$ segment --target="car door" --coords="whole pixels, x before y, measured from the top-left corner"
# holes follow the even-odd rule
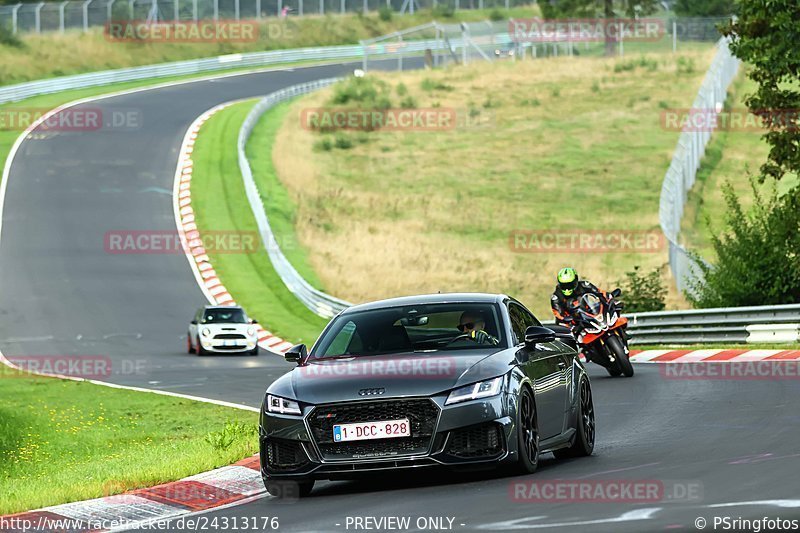
[[[561,434],[564,424],[566,404],[565,369],[566,364],[557,343],[553,342],[537,344],[532,350],[524,344],[524,333],[528,326],[540,324],[530,312],[519,304],[509,301],[508,310],[513,332],[515,337],[514,341],[523,356],[522,368],[526,374],[535,384],[535,392],[540,438],[545,439]]]

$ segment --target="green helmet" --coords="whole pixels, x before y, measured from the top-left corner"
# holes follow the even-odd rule
[[[570,296],[577,287],[579,280],[578,274],[574,268],[570,267],[565,267],[559,271],[557,277],[558,287],[565,296]]]

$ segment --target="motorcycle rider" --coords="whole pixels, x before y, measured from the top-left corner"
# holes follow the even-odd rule
[[[577,340],[581,332],[581,328],[570,314],[571,309],[578,306],[582,296],[589,293],[601,296],[603,300],[608,300],[608,294],[588,281],[580,279],[575,269],[571,267],[564,267],[557,273],[557,284],[551,299],[551,307],[557,324],[569,327]],[[588,359],[591,354],[585,354]]]

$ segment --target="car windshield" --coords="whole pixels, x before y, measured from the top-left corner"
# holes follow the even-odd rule
[[[205,324],[228,323],[247,323],[247,318],[243,310],[239,308],[233,308],[229,309],[208,309],[205,311],[202,323]]]
[[[507,347],[496,304],[448,303],[386,308],[347,313],[336,318],[313,350],[312,357],[370,356],[397,353],[453,351],[492,347]],[[477,330],[485,333],[473,335]]]

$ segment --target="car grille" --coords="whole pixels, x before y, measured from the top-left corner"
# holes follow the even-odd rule
[[[299,442],[293,441],[286,441],[278,439],[268,439],[265,446],[267,453],[266,459],[269,470],[276,471],[287,471],[296,470],[308,464],[309,460],[307,455]]]
[[[503,452],[503,442],[501,430],[499,425],[495,423],[489,423],[453,430],[450,434],[450,438],[446,454],[460,458],[468,458],[491,457],[499,454]]]
[[[308,417],[309,428],[323,458],[328,460],[369,458],[423,454],[429,450],[439,412],[438,407],[429,399],[407,400],[365,401],[345,404],[320,405]],[[412,436],[406,437],[347,442],[333,442],[333,424],[342,424],[402,419],[409,418]]]
[[[214,339],[246,339],[245,335],[239,334],[218,334],[214,336]]]

